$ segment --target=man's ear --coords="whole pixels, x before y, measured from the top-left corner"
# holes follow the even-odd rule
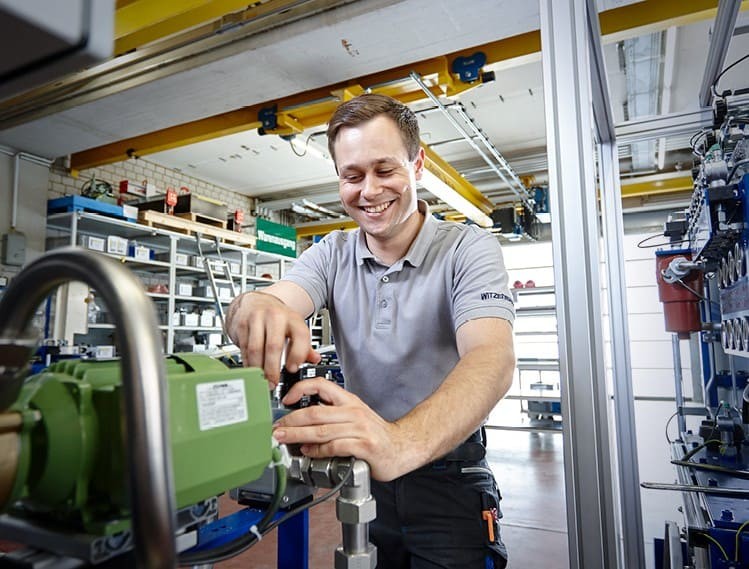
[[[424,149],[420,146],[418,150],[417,156],[414,161],[414,165],[415,179],[419,180],[421,179],[424,166],[425,162],[425,153]]]

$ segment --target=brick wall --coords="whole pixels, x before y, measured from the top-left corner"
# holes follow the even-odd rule
[[[93,176],[111,184],[116,191],[121,180],[126,179],[138,184],[145,180],[162,190],[170,186],[178,189],[183,186],[189,188],[191,192],[226,203],[229,213],[241,208],[245,213],[244,226],[255,226],[250,214],[254,207],[253,199],[233,191],[187,175],[183,173],[155,164],[144,159],[132,159],[127,161],[81,171],[78,178],[71,177],[63,168],[55,164],[50,171],[49,199],[69,195],[78,195],[83,184]]]

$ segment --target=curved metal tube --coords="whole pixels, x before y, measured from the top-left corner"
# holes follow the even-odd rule
[[[48,253],[30,264],[14,278],[0,301],[0,338],[25,337],[28,324],[40,303],[58,286],[69,281],[81,281],[94,287],[103,299],[114,318],[118,333],[117,342],[121,355],[126,431],[126,442],[132,513],[132,529],[134,536],[137,566],[149,569],[173,569],[176,565],[175,526],[175,503],[166,406],[166,376],[161,347],[162,343],[153,306],[136,277],[126,268],[109,258],[83,249],[68,247]]]

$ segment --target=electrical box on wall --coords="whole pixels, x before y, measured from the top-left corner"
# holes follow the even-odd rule
[[[0,260],[4,265],[13,266],[21,266],[25,263],[26,243],[25,234],[18,232],[3,234],[1,242]]]

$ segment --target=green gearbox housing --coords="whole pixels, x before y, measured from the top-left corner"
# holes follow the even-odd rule
[[[10,410],[21,414],[24,422],[19,435],[18,464],[14,483],[1,509],[19,515],[77,527],[90,534],[111,535],[129,528],[129,503],[127,487],[127,460],[125,456],[122,377],[119,361],[100,361],[66,360],[55,363],[44,371],[27,379],[17,400]],[[271,431],[272,417],[268,384],[261,370],[256,368],[229,368],[222,362],[204,355],[188,354],[167,357],[168,407],[177,508],[192,505],[259,478],[271,460]]]

